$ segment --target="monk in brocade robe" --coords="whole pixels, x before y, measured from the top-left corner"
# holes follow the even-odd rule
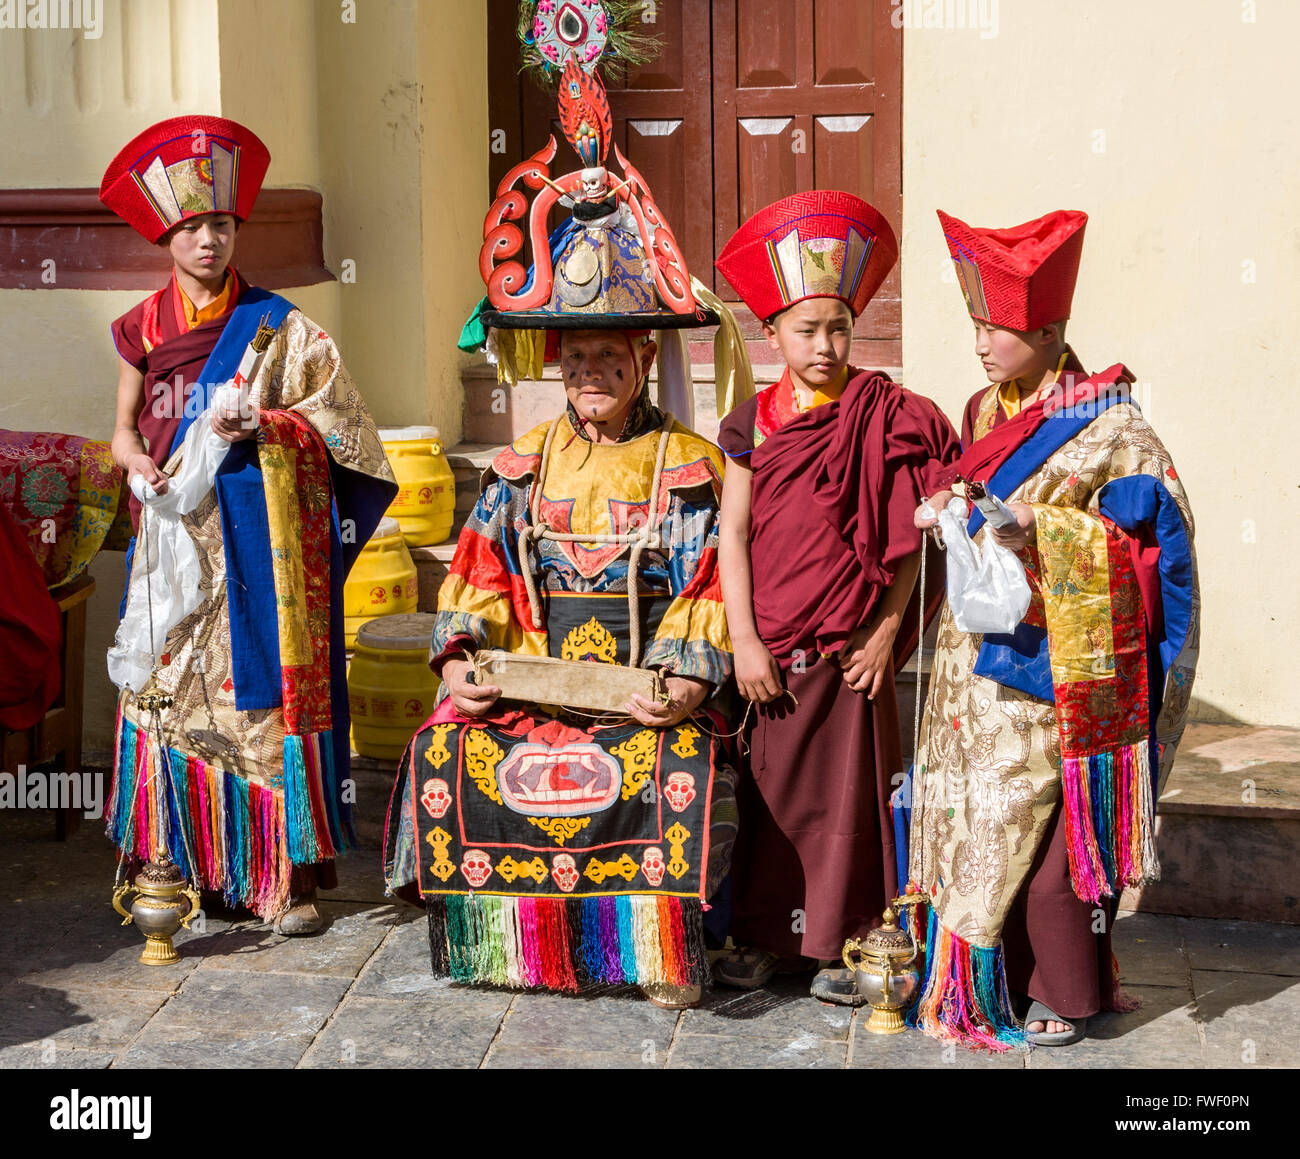
[[[945,606],[939,628],[912,798],[910,873],[931,900],[926,983],[913,1017],[928,1034],[994,1050],[1078,1041],[1092,1013],[1126,1008],[1111,950],[1111,926],[1121,889],[1157,878],[1153,808],[1185,724],[1197,655],[1199,604],[1189,504],[1170,456],[1128,393],[1133,376],[1120,364],[1090,377],[1063,339],[1087,217],[1062,211],[1008,230],[978,230],[940,214],[976,330],[976,350],[993,385],[974,394],[964,413],[962,458],[932,477],[943,489],[928,502],[935,511],[948,501],[956,476],[982,483],[1008,503],[1017,523],[993,534],[1023,562],[1033,593],[1028,613],[1012,634],[963,633]],[[991,531],[976,509],[968,526],[978,546]],[[921,510],[918,526],[935,522]]]
[[[725,416],[718,439],[730,459],[724,496],[723,574],[740,691],[758,707],[750,739],[750,775],[743,779],[733,883],[732,937],[741,949],[718,963],[718,980],[744,987],[761,986],[785,956],[839,961],[845,939],[870,930],[898,890],[894,835],[888,804],[892,779],[903,771],[893,670],[916,645],[917,619],[905,613],[914,588],[922,543],[910,518],[929,463],[956,454],[953,428],[931,402],[896,385],[884,374],[847,366],[854,322],[895,261],[897,249],[890,226],[874,208],[847,193],[800,193],[765,209],[744,225],[720,255],[717,265],[764,325],[768,341],[788,365],[779,381]],[[848,971],[838,968],[818,973],[811,992],[824,1000],[855,1004],[860,1000]]]
[[[145,655],[148,688],[123,686],[107,831],[132,866],[167,855],[193,883],[251,909],[289,935],[323,929],[314,893],[335,883],[332,858],[354,839],[344,787],[350,755],[341,598],[345,575],[397,490],[374,425],[329,336],[283,298],[250,285],[230,266],[237,224],[251,209],[270,156],[251,130],[219,117],[180,117],[154,125],[121,152],[106,172],[100,198],[149,240],[167,246],[175,264],[171,282],[112,324],[120,365],[114,457],[133,483],[132,512],[140,536],[132,542],[125,613],[136,600],[152,608],[177,577],[154,574],[147,582],[134,550],[158,523],[141,517],[141,494],[162,493],[183,463],[184,438],[216,387],[251,369],[246,410],[214,410],[210,429],[231,444],[210,491],[181,521],[198,557],[201,574],[196,607],[171,628],[158,654],[149,640],[118,638],[110,658]],[[245,362],[264,318],[268,333],[260,361]],[[142,706],[140,692],[162,692],[171,702],[157,711]]]
[[[702,940],[702,909],[726,871],[734,828],[734,774],[726,757],[723,721],[706,704],[731,673],[730,645],[717,574],[717,525],[722,463],[717,448],[653,406],[645,383],[656,345],[644,333],[563,331],[558,349],[569,402],[565,415],[524,435],[495,458],[441,590],[429,662],[444,680],[439,707],[412,742],[394,789],[386,837],[386,875],[390,889],[428,907],[434,969],[461,981],[573,991],[591,981],[638,984],[654,1002],[676,1008],[698,1001],[708,965]],[[589,712],[499,699],[500,688],[473,684],[467,655],[481,648],[592,663],[593,680],[607,663],[660,669],[667,687],[667,704],[636,697],[614,721]],[[647,524],[660,528],[639,551],[629,541]],[[569,538],[523,535],[532,526]],[[639,596],[636,622],[628,601],[633,585]]]

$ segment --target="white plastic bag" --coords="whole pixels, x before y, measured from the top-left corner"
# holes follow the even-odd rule
[[[161,495],[138,475],[132,479],[132,489],[142,503],[141,521],[128,589],[127,606],[108,656],[109,677],[115,685],[138,693],[148,680],[163,649],[167,634],[197,607],[203,597],[200,564],[193,540],[180,519],[195,509],[212,488],[216,474],[231,445],[212,431],[213,412],[219,408],[232,410],[242,405],[241,393],[231,382],[217,387],[210,406],[193,421],[182,444],[182,464]]]
[[[952,617],[959,630],[972,633],[1011,633],[1028,611],[1031,593],[1022,565],[1011,550],[997,543],[992,534],[986,534],[982,549],[977,549],[967,531],[968,506],[964,499],[955,496],[938,516],[947,557],[947,598]]]

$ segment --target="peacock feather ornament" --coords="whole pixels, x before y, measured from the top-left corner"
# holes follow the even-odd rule
[[[658,40],[643,33],[645,6],[642,0],[525,0],[519,7],[518,35],[522,46],[522,69],[546,88],[554,87],[571,59],[590,74],[600,65],[608,76],[620,75],[627,67],[642,64],[653,58],[660,46]]]

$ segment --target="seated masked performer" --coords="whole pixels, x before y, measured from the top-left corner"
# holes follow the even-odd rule
[[[932,402],[899,386],[882,373],[848,365],[854,323],[893,266],[898,253],[893,231],[878,210],[848,192],[814,191],[783,198],[746,222],[719,255],[717,266],[761,322],[768,341],[787,364],[781,379],[725,416],[718,438],[729,459],[723,503],[722,572],[740,691],[758,707],[740,799],[740,820],[732,887],[735,950],[717,964],[718,980],[747,989],[765,984],[782,963],[794,970],[801,957],[836,962],[813,979],[813,996],[851,1005],[860,1001],[851,973],[838,965],[845,939],[869,931],[898,890],[894,837],[888,804],[892,778],[903,771],[894,671],[916,644],[917,616],[905,614],[917,580],[922,542],[912,518],[930,462],[956,456],[953,427]]]
[[[962,458],[933,478],[942,489],[928,501],[936,512],[951,498],[950,484],[960,475],[1008,502],[1017,522],[993,534],[1023,562],[1033,593],[1029,611],[1013,633],[978,635],[958,631],[946,606],[939,627],[913,797],[910,873],[932,902],[926,982],[913,1017],[931,1035],[997,1050],[1024,1044],[1065,1045],[1082,1037],[1090,1014],[1125,1007],[1111,950],[1111,925],[1121,890],[1158,877],[1153,808],[1184,727],[1197,657],[1199,601],[1188,499],[1168,453],[1130,395],[1131,373],[1121,364],[1089,376],[1065,339],[1087,215],[1061,210],[1008,229],[975,229],[941,212],[939,216],[975,328],[975,350],[992,384],[975,393],[965,411]],[[974,507],[967,525],[978,546],[992,530]],[[1023,1031],[1013,1014],[1012,993],[1025,1017]],[[918,526],[933,526],[934,518],[918,509]]]
[[[129,473],[134,526],[127,597],[108,667],[122,692],[108,832],[130,866],[168,856],[193,883],[276,922],[282,934],[313,933],[323,927],[315,889],[334,885],[333,857],[351,840],[350,807],[341,783],[349,773],[349,738],[341,600],[345,575],[396,491],[376,429],[329,336],[284,298],[249,284],[231,265],[238,226],[249,215],[270,159],[264,144],[246,127],[218,117],[185,116],[158,123],[127,145],[110,164],[101,186],[100,199],[151,242],[167,248],[175,265],[169,283],[112,324],[120,363],[114,458]],[[183,504],[178,476],[205,480]],[[179,520],[178,539],[163,551],[166,519]]]
[[[521,295],[503,287],[523,281],[523,267],[500,267],[488,277],[490,309],[480,315],[499,350],[537,342],[539,354],[558,361],[567,401],[564,413],[515,440],[492,464],[440,592],[430,663],[443,679],[442,702],[409,748],[394,789],[385,844],[389,888],[427,905],[434,969],[458,981],[575,991],[588,982],[637,984],[657,1004],[676,1008],[696,1002],[707,973],[701,913],[726,868],[734,826],[734,777],[722,754],[722,721],[708,706],[731,672],[730,646],[717,574],[717,523],[722,471],[720,452],[652,401],[647,375],[664,340],[711,319],[695,303],[668,226],[660,221],[654,238],[614,242],[589,221],[552,267],[544,231]],[[600,683],[606,665],[640,666],[663,674],[665,701],[634,695],[610,716],[503,697],[491,682],[474,683],[468,656],[479,649],[592,663],[574,667],[573,679]],[[488,222],[482,262],[490,271],[499,236],[519,247],[520,231],[498,224],[521,176],[539,193],[531,208],[535,228],[556,199],[542,152],[504,178]],[[560,109],[576,147],[589,123],[608,141],[608,109],[596,76],[581,75],[586,110],[577,124]],[[640,177],[624,162],[630,180],[619,194],[636,220],[658,215]],[[667,370],[660,360],[659,399],[665,398]],[[578,172],[552,184],[572,188]]]

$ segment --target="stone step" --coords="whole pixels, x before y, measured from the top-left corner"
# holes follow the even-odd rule
[[[1300,729],[1192,723],[1186,731],[1168,782],[1158,802],[1158,848],[1162,870],[1161,881],[1124,893],[1120,908],[1190,916],[1233,918],[1300,924],[1300,786]]]

